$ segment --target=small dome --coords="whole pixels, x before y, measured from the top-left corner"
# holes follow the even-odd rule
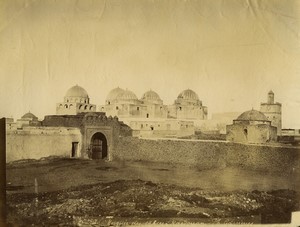
[[[66,97],[76,97],[85,98],[89,98],[88,95],[87,91],[83,88],[77,85],[72,87],[67,91],[67,92],[65,96]]]
[[[198,95],[192,90],[191,89],[188,89],[183,91],[178,95],[177,99],[178,97],[178,99],[191,100],[197,100],[198,102],[199,98]]]
[[[23,119],[28,118],[37,120],[38,119],[35,115],[30,112],[29,112],[25,114],[20,118]]]
[[[124,92],[124,89],[118,87],[113,89],[108,93],[106,100],[115,100],[117,96],[123,92]]]
[[[268,121],[267,117],[261,112],[256,110],[252,110],[254,109],[247,111],[241,114],[237,119],[237,120],[246,121]]]
[[[119,100],[136,100],[138,99],[136,95],[131,91],[127,89],[125,90],[121,93],[118,95],[117,95],[116,99]]]
[[[267,93],[269,94],[273,94],[275,93],[271,90]]]
[[[155,92],[151,90],[148,91],[143,94],[143,95],[141,99],[143,100],[152,101],[161,101],[161,100],[158,94]]]

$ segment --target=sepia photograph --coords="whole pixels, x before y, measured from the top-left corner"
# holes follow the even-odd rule
[[[6,0],[0,0],[0,178],[0,226],[232,226],[300,226],[300,1],[296,0]]]

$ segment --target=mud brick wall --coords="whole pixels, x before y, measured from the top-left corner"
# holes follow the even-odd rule
[[[72,148],[72,142],[79,142],[79,150],[81,145],[81,135],[79,129],[69,128],[43,128],[32,128],[29,130],[22,130],[7,132],[6,137],[6,161],[9,162],[18,160],[23,159],[39,159],[43,157],[54,156],[59,156],[70,157]],[[79,151],[76,155],[79,157]]]
[[[112,154],[112,158],[115,159],[141,161],[149,161],[169,163],[178,163],[193,166],[195,166],[200,169],[221,168],[228,166],[236,166],[247,169],[264,171],[269,172],[278,172],[282,171],[288,173],[292,171],[300,171],[300,150],[299,148],[251,145],[224,142],[220,141],[202,141],[180,140],[159,140],[142,139],[131,137],[121,137]]]

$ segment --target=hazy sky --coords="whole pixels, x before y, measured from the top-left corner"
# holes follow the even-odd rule
[[[103,104],[109,91],[118,86],[132,90],[140,98],[145,91],[151,89],[157,92],[166,104],[171,104],[181,91],[188,88],[193,89],[208,108],[209,113],[236,111],[242,112],[252,108],[259,109],[260,102],[266,101],[267,93],[271,88],[275,93],[275,100],[283,104],[283,127],[300,127],[300,44],[299,40],[300,30],[300,2],[290,0],[252,0],[177,0],[41,0],[0,0],[0,116],[19,118],[29,110],[42,119],[46,114],[55,114],[56,103],[62,101],[67,89],[76,84],[85,88],[89,94],[92,104]]]

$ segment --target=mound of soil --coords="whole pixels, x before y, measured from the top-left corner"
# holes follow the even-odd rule
[[[208,223],[241,222],[249,222],[274,223],[289,223],[291,212],[299,209],[296,192],[291,190],[280,190],[264,192],[262,191],[236,191],[232,192],[210,191],[194,188],[177,186],[168,184],[154,183],[150,181],[134,180],[119,180],[113,182],[92,184],[51,192],[44,192],[39,194],[29,193],[12,193],[7,196],[8,212],[8,221],[19,226],[38,225],[61,225],[65,226],[90,225],[111,225],[114,221],[119,223],[124,221],[129,222],[158,221],[166,223],[176,220],[179,222],[201,222]]]

